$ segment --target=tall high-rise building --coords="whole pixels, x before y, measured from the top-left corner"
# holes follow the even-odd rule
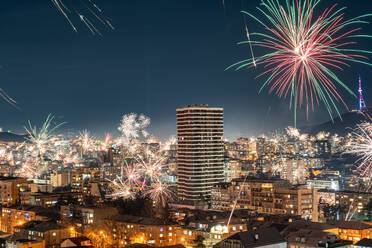
[[[211,108],[206,104],[200,104],[198,105],[192,105],[177,109],[177,131],[178,139],[177,156],[178,170],[177,168],[178,181],[177,185],[178,195],[179,200],[199,200],[203,199],[208,200],[211,194],[211,190],[214,185],[224,180],[224,152],[223,129],[223,108]]]

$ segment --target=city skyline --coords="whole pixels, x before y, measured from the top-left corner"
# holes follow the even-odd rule
[[[21,112],[4,103],[0,103],[0,110],[3,116],[0,126],[5,130],[21,132],[28,119],[39,125],[49,113],[54,114],[59,122],[68,122],[60,131],[72,130],[77,133],[83,129],[87,129],[99,136],[107,132],[115,134],[121,116],[129,112],[144,113],[152,119],[151,132],[164,139],[176,133],[175,109],[190,104],[205,103],[225,109],[225,136],[230,139],[242,136],[257,136],[268,131],[293,125],[293,114],[288,109],[288,102],[268,93],[268,88],[258,95],[263,79],[255,79],[256,72],[251,70],[236,72],[232,70],[225,71],[226,67],[242,58],[249,56],[249,49],[237,46],[236,43],[245,39],[243,19],[239,11],[253,9],[260,1],[225,1],[224,6],[222,2],[208,1],[200,3],[189,1],[174,3],[165,2],[155,3],[146,3],[142,1],[134,3],[123,2],[114,4],[107,1],[100,4],[115,26],[115,30],[102,30],[103,37],[92,36],[84,26],[79,26],[79,33],[75,33],[51,3],[46,4],[42,1],[35,1],[31,4],[25,1],[5,2],[2,22],[9,31],[3,40],[0,78],[2,88],[20,104]],[[371,100],[367,83],[371,76],[366,66],[355,65],[340,73],[341,77],[353,91],[357,93],[357,77],[361,74],[367,106]],[[324,108],[319,107],[316,112],[310,112],[309,121],[300,113],[298,126],[321,123],[330,119]],[[350,108],[355,108],[358,100],[341,92]],[[354,13],[363,14],[357,6],[348,6],[346,13],[349,17]],[[253,32],[258,25],[248,20],[248,26]],[[367,9],[371,8],[370,3],[361,2]],[[17,22],[11,22],[12,16],[18,16]],[[347,5],[347,1],[339,1],[340,6]],[[45,22],[46,17],[53,21]],[[39,27],[35,31],[30,27]],[[348,111],[341,107],[341,111]]]
[[[357,0],[350,5],[350,0],[246,0],[162,0],[158,1],[140,0],[5,0],[0,9],[0,29],[4,30],[0,45],[0,247],[39,248],[58,247],[117,248],[278,248],[317,247],[372,248],[372,97],[369,81],[372,77],[369,23],[372,19],[372,2]]]

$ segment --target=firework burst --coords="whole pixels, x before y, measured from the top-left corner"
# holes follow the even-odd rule
[[[112,183],[112,187],[113,193],[110,194],[110,198],[111,197],[115,199],[121,198],[125,199],[129,199],[134,198],[135,194],[135,193],[131,187],[123,182],[119,176],[116,176],[118,177],[114,180],[108,180]]]
[[[297,139],[301,136],[300,133],[299,129],[296,128],[291,126],[288,126],[286,129],[287,135],[291,138]]]
[[[149,196],[155,203],[159,203],[163,205],[164,206],[166,202],[173,199],[173,195],[172,191],[169,190],[167,186],[159,181],[160,182],[154,182],[148,189],[144,191],[143,196]]]
[[[101,144],[101,148],[100,146],[101,151],[104,151],[111,146],[112,142],[112,137],[110,133],[106,133],[105,138],[105,139]]]
[[[25,126],[25,129],[28,135],[27,140],[29,142],[26,146],[28,154],[24,162],[20,171],[20,174],[26,177],[37,177],[41,175],[47,168],[47,163],[44,163],[44,157],[47,150],[53,142],[55,130],[65,123],[53,124],[54,116],[49,114],[40,129],[32,125],[30,121],[28,121],[28,127]]]
[[[367,58],[364,54],[371,54],[371,51],[355,49],[355,38],[372,38],[368,35],[358,34],[360,27],[352,28],[351,26],[368,23],[362,19],[371,16],[371,14],[362,15],[351,19],[345,19],[343,12],[345,8],[336,8],[336,4],[324,10],[321,14],[317,15],[315,10],[321,0],[287,0],[285,5],[281,5],[277,0],[261,0],[261,7],[257,8],[267,22],[243,10],[244,15],[252,18],[264,27],[266,33],[251,33],[250,38],[255,37],[255,40],[244,41],[238,44],[247,44],[270,50],[262,55],[241,61],[231,66],[237,70],[247,67],[262,65],[265,69],[258,77],[268,75],[262,87],[270,85],[270,93],[274,91],[280,98],[290,96],[290,108],[294,107],[295,121],[296,122],[296,110],[305,104],[307,116],[310,108],[314,111],[314,106],[323,103],[331,117],[335,112],[340,116],[336,102],[341,102],[347,107],[340,94],[337,85],[354,95],[352,91],[339,79],[334,70],[341,70],[352,62],[363,63],[371,66],[372,64],[366,62]]]
[[[86,154],[85,153],[87,152],[92,151],[95,149],[95,141],[94,137],[90,134],[88,130],[83,130],[80,134],[79,138],[81,145],[82,149],[82,153]]]
[[[347,151],[344,153],[349,154],[356,155],[358,158],[357,162],[358,166],[358,171],[362,177],[366,177],[369,178],[368,189],[370,189],[372,182],[372,128],[372,124],[365,122],[366,123],[358,124],[352,133],[352,139],[350,143],[346,144]]]
[[[130,154],[134,155],[138,151],[140,144],[139,139],[149,137],[149,134],[146,129],[150,123],[150,118],[149,118],[142,114],[139,115],[134,113],[130,113],[132,114],[127,114],[123,116],[120,124],[118,129],[121,134],[116,143],[120,146]]]
[[[143,185],[147,184],[146,183],[146,179],[149,179],[151,182],[156,181],[160,181],[160,176],[164,174],[165,166],[164,162],[166,158],[165,156],[152,152],[148,149],[147,149],[144,156],[142,155],[137,155],[136,160],[138,163],[138,165],[144,176],[144,181]]]
[[[32,125],[30,121],[28,121],[28,126],[29,127],[25,126],[26,133],[27,131],[28,136],[26,139],[37,149],[39,157],[40,155],[41,157],[44,153],[47,145],[51,143],[54,136],[53,133],[55,130],[65,123],[61,123],[53,126],[54,115],[49,114],[46,119],[39,131],[37,127]]]

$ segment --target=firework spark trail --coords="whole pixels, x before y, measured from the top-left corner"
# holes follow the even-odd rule
[[[244,183],[245,183],[248,176],[248,172],[244,179],[243,183],[240,188],[237,197],[236,195],[236,199],[235,199],[233,207],[230,213],[230,214],[227,224],[227,228],[229,228],[229,225],[230,223],[234,212],[237,204],[237,202],[241,194]]]
[[[252,58],[252,62],[254,67],[258,66],[256,64],[256,63],[253,50],[252,43],[250,37],[250,35],[246,21],[245,15],[243,15],[243,17],[245,28],[246,35],[249,45]]]
[[[336,9],[336,5],[326,9],[318,16],[313,12],[321,0],[308,0],[286,1],[286,6],[280,5],[279,1],[271,0],[261,0],[261,7],[257,7],[258,11],[267,19],[268,23],[249,13],[244,11],[242,13],[252,18],[264,27],[266,33],[250,33],[250,35],[259,38],[255,40],[241,42],[238,44],[251,44],[271,51],[259,56],[241,61],[228,67],[238,70],[256,65],[262,65],[266,70],[256,77],[268,76],[260,91],[266,86],[270,85],[269,93],[274,92],[280,97],[290,97],[290,108],[294,110],[294,120],[296,125],[296,115],[297,109],[305,105],[307,116],[310,108],[314,111],[314,105],[323,104],[330,116],[335,112],[340,116],[337,104],[339,102],[346,105],[338,91],[337,85],[353,95],[355,94],[335,75],[334,70],[339,70],[353,62],[364,64],[371,66],[367,61],[365,54],[371,54],[371,51],[356,49],[352,46],[356,44],[353,38],[372,38],[368,35],[357,34],[361,27],[351,28],[349,26],[368,23],[362,18],[371,17],[372,13],[346,20],[342,12],[345,8]]]
[[[0,98],[2,98],[8,103],[14,107],[18,109],[20,108],[17,106],[17,102],[7,94],[4,90],[0,88]]]
[[[344,153],[349,154],[356,155],[359,159],[355,162],[359,164],[357,169],[361,176],[368,178],[367,190],[369,190],[372,184],[372,124],[365,122],[366,123],[358,124],[352,133],[353,138],[351,142],[345,146],[348,150]]]
[[[51,0],[54,5],[57,9],[65,18],[74,31],[79,32],[76,26],[73,22],[71,18],[71,13],[75,13],[80,20],[89,30],[93,35],[97,34],[102,36],[102,34],[92,21],[90,21],[87,15],[91,16],[104,26],[109,28],[115,30],[114,26],[112,24],[109,19],[105,16],[101,8],[91,0],[85,0],[80,1],[81,7],[77,11],[76,4],[67,4],[65,0]],[[87,14],[83,14],[83,12]]]
[[[79,13],[78,14],[78,15],[80,19],[87,27],[89,29],[93,35],[97,34],[101,36],[103,35],[100,32],[93,24],[88,18],[83,15]]]
[[[72,22],[68,15],[66,14],[65,10],[69,10],[68,11],[70,10],[65,6],[61,0],[51,0],[56,7],[63,15],[66,19],[71,27],[72,27],[75,32],[77,32],[77,28],[75,26]]]

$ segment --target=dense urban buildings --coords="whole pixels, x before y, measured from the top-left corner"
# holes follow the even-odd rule
[[[143,129],[147,124],[146,116],[123,116],[125,131],[116,141],[107,136],[103,141],[92,137],[85,132],[75,137],[54,136],[39,148],[33,142],[1,141],[0,146],[0,247],[144,247],[228,248],[235,247],[289,247],[367,247],[372,240],[372,194],[369,189],[369,178],[359,174],[355,167],[355,158],[346,153],[348,145],[356,139],[349,135],[341,136],[321,131],[314,134],[306,134],[295,128],[289,127],[281,133],[257,137],[244,137],[231,141],[223,140],[223,109],[210,107],[206,105],[191,105],[177,110],[177,137],[163,142],[147,136]],[[143,138],[128,138],[127,132]]]
[[[177,153],[177,160],[178,164],[177,173],[178,178],[177,189],[177,195],[180,200],[194,200],[209,199],[211,194],[212,188],[215,184],[224,181],[224,152],[223,129],[223,109],[210,107],[206,104],[200,104],[198,105],[190,105],[183,108],[177,109],[177,138],[178,142]]]

